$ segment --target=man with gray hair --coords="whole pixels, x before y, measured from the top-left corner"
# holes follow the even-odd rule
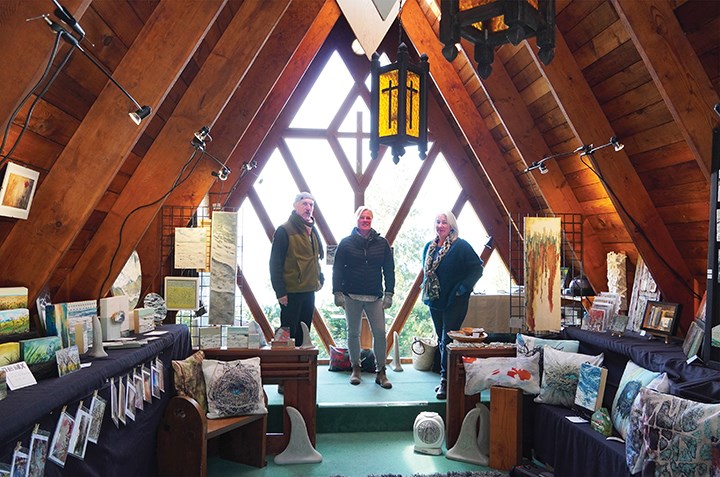
[[[324,257],[323,245],[313,217],[315,202],[313,195],[308,192],[300,192],[296,196],[293,204],[294,208],[287,222],[279,226],[274,234],[270,257],[270,275],[272,285],[281,308],[280,325],[288,328],[296,346],[303,345],[303,335],[300,323],[304,322],[310,330],[313,316],[316,291],[320,290],[324,282],[324,277],[321,271],[320,262]]]

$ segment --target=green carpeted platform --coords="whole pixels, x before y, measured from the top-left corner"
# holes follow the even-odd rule
[[[444,455],[432,456],[415,453],[412,429],[416,416],[423,411],[434,411],[445,417],[445,401],[436,400],[434,389],[440,381],[437,373],[416,371],[411,364],[404,364],[402,373],[387,369],[387,376],[393,384],[393,389],[383,389],[374,382],[375,374],[362,373],[362,383],[356,386],[349,384],[350,372],[329,372],[327,366],[318,366],[317,450],[323,455],[323,463],[279,466],[274,464],[272,455],[268,456],[266,469],[258,469],[213,457],[208,460],[208,477],[253,476],[279,476],[322,476],[365,477],[371,475],[394,474],[403,475],[443,473],[455,471],[484,471],[490,469],[447,459]],[[277,393],[277,386],[266,386],[269,407],[268,430],[279,433],[282,426],[282,396]],[[486,403],[489,398],[488,394],[481,396]]]

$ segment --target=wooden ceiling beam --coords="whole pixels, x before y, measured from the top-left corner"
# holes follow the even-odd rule
[[[499,118],[526,166],[552,154],[543,136],[538,129],[526,105],[501,61],[495,61],[492,74],[486,80],[479,80],[491,105]],[[544,199],[554,213],[567,213],[583,215],[583,210],[560,167],[548,167],[548,174],[529,173],[528,181],[535,180]],[[606,252],[594,229],[584,215],[582,228],[583,234],[583,254],[580,258],[583,264],[583,271],[596,291],[607,289],[607,267]],[[473,47],[468,41],[462,40],[464,52],[471,52]],[[463,55],[476,71],[478,65],[467,55]]]
[[[522,216],[532,213],[532,208],[483,119],[476,108],[456,70],[442,55],[442,45],[428,21],[417,0],[408,0],[403,7],[403,27],[416,49],[428,55],[430,65],[430,74],[464,136],[476,159],[481,164],[490,184],[511,218]],[[495,231],[488,230],[492,235]]]
[[[170,191],[190,160],[192,148],[190,142],[195,131],[204,125],[212,127],[255,57],[287,7],[289,0],[267,3],[260,0],[246,0],[241,6],[161,131],[114,204],[61,288],[61,295],[67,298],[104,296],[164,202],[163,191]],[[218,165],[196,153],[191,162],[197,162],[200,170],[208,166],[213,171]],[[112,279],[104,280],[105,275]]]
[[[681,304],[690,315],[682,314],[685,321],[693,312],[693,277],[629,158],[625,150],[614,152],[611,147],[597,152],[594,166],[606,180],[605,188],[627,231],[652,273],[666,300]],[[603,143],[615,134],[613,129],[579,68],[562,35],[557,34],[554,60],[547,66],[543,65],[536,56],[535,41],[525,42],[526,47],[546,80],[569,125],[581,144]]]
[[[12,113],[41,77],[50,56],[51,49],[56,37],[43,20],[27,21],[25,20],[52,12],[52,3],[47,0],[5,0],[0,3],[0,45],[4,45],[0,52],[0,65],[13,65],[5,71],[12,71],[12,81],[3,81],[0,91],[0,131],[4,132]],[[79,22],[93,0],[63,0],[63,4]],[[61,41],[60,55],[67,51],[68,45]],[[79,51],[73,54],[80,55]],[[60,21],[52,17],[56,21]]]
[[[209,190],[211,194],[211,202],[225,202],[229,181],[237,182],[243,173],[242,167],[243,163],[252,159],[251,155],[243,157],[242,161],[233,160],[231,155],[270,92],[278,77],[291,60],[292,55],[298,50],[298,46],[319,14],[326,0],[304,0],[292,2],[287,9],[240,83],[212,129],[213,142],[209,144],[208,151],[223,161],[227,160],[227,166],[233,171],[228,182],[217,181],[209,172],[217,169],[217,164],[207,163],[204,168],[198,170],[183,184],[170,195],[166,205],[195,207],[199,205]]]
[[[258,169],[263,166],[269,157],[271,150],[260,150],[265,142],[274,148],[289,120],[290,113],[295,113],[295,107],[290,107],[289,101],[308,68],[321,48],[341,14],[339,7],[335,0],[327,0],[290,60],[280,74],[258,112],[254,116],[229,158],[228,165],[235,169],[244,162],[254,159],[258,161]],[[239,208],[254,180],[237,181],[233,186],[234,192],[228,196],[223,206]]]
[[[667,0],[644,0],[640,2],[632,2],[612,0],[613,5],[631,38],[665,103],[672,115],[694,157],[705,177],[709,182],[711,166],[712,131],[718,122],[713,108],[719,101],[719,97]]]
[[[147,125],[147,119],[139,128],[127,117],[128,101],[112,83],[108,82],[36,193],[30,218],[17,223],[0,247],[0,260],[6,270],[13,270],[12,275],[4,279],[29,288],[32,303],[79,233]],[[112,75],[141,101],[153,105],[160,104],[199,42],[226,1],[216,0],[199,3],[192,0],[166,0],[159,4],[138,37]],[[102,264],[92,263],[95,274],[105,269]],[[117,238],[117,227],[113,232],[112,238]],[[173,32],[183,31],[182,36]],[[82,295],[87,299],[93,295]]]

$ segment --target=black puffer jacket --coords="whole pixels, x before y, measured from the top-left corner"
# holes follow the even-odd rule
[[[353,294],[383,297],[383,275],[385,284],[384,292],[394,293],[395,278],[394,271],[394,263],[392,251],[386,239],[381,236],[372,228],[367,238],[363,237],[355,227],[351,235],[341,240],[336,251],[333,268],[333,293],[341,292],[345,294]]]

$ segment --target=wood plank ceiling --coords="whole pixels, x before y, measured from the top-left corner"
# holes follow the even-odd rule
[[[75,51],[34,108],[25,133],[14,147],[37,91],[31,94],[49,59],[55,36],[43,20],[24,21],[53,10],[51,0],[6,0],[0,3],[0,59],[7,67],[0,88],[0,125],[3,131],[26,95],[30,95],[10,124],[1,164],[10,160],[40,171],[40,183],[27,221],[0,217],[0,286],[29,286],[32,301],[45,288],[56,301],[104,296],[133,249],[138,249],[145,265],[144,289],[159,284],[159,213],[163,204],[195,207],[214,186],[211,161],[201,162],[172,194],[165,196],[187,163],[186,145],[201,124],[212,127],[214,155],[229,158],[229,167],[236,171],[256,157],[266,157],[263,147],[276,141],[283,111],[323,45],[334,38],[333,28],[347,29],[335,0],[65,0],[63,4],[80,21],[88,36],[81,44],[142,104],[153,105],[153,115],[137,127],[124,116],[133,106],[80,52]],[[490,78],[482,80],[475,74],[472,45],[464,43],[455,62],[444,61],[438,36],[438,0],[404,0],[401,19],[409,44],[430,57],[433,94],[448,124],[429,125],[435,135],[454,138],[452,167],[458,172],[467,167],[463,188],[490,235],[505,237],[498,251],[508,263],[508,220],[521,228],[521,216],[569,212],[582,215],[585,272],[596,290],[606,290],[606,254],[611,251],[628,253],[631,278],[639,253],[650,268],[666,300],[683,304],[682,330],[686,329],[704,289],[707,249],[711,131],[720,118],[712,111],[720,93],[720,3],[712,0],[557,0],[557,46],[553,62],[546,67],[537,60],[534,41],[499,48]],[[588,144],[602,145],[615,135],[627,146],[620,153],[608,147],[594,154],[594,163],[571,154],[548,162],[548,174],[523,173],[531,162]],[[245,198],[254,199],[251,179],[240,184],[226,203],[238,206]],[[59,65],[70,49],[62,40],[53,64]]]

